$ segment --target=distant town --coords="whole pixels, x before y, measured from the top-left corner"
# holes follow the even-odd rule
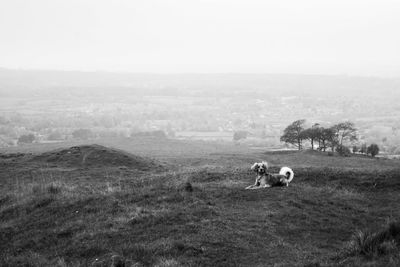
[[[220,75],[138,75],[99,73],[77,73],[39,72],[0,70],[0,147],[23,145],[27,142],[60,142],[73,139],[90,139],[116,137],[132,137],[144,135],[166,138],[206,140],[234,142],[234,134],[238,132],[247,132],[246,137],[239,141],[253,145],[278,148],[286,146],[279,140],[286,126],[297,119],[305,119],[308,126],[317,123],[328,126],[347,120],[354,123],[359,135],[359,142],[378,143],[383,152],[389,154],[400,154],[400,108],[398,104],[400,100],[399,80],[338,76],[260,75],[236,75],[232,74]]]

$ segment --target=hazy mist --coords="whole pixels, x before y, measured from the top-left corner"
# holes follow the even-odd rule
[[[200,72],[205,73],[238,72],[316,74],[339,74],[383,76],[399,76],[400,62],[400,36],[398,32],[400,25],[400,2],[387,0],[379,1],[344,0],[332,1],[304,0],[265,1],[223,0],[216,1],[202,0],[191,1],[177,0],[166,1],[154,0],[119,0],[115,1],[97,0],[2,0],[0,4],[0,67],[30,69],[88,70],[176,73]]]

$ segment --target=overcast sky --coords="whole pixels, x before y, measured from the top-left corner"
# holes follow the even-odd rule
[[[0,0],[0,67],[29,69],[96,70],[146,72],[247,72],[366,75],[400,77],[400,1],[378,0],[274,0],[107,0]]]

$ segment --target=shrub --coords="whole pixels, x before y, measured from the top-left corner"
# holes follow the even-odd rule
[[[190,182],[186,182],[184,188],[186,192],[192,192],[193,190],[192,184]]]
[[[367,154],[371,154],[372,157],[375,157],[379,152],[379,148],[377,144],[370,144],[372,145],[368,146],[367,150]]]
[[[339,155],[344,156],[350,156],[351,153],[349,148],[343,145],[338,145],[338,147],[336,149],[339,154]]]

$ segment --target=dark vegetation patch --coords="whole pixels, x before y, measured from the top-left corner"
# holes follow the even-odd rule
[[[0,158],[3,159],[11,159],[20,158],[26,156],[27,154],[23,153],[0,153]],[[32,155],[30,154],[28,154],[28,155]]]
[[[400,244],[400,222],[391,222],[385,229],[379,230],[375,232],[371,231],[359,231],[354,234],[351,240],[347,249],[348,256],[363,255],[369,257],[376,255],[378,256],[383,254],[387,254],[395,251],[399,248]]]
[[[336,265],[345,266],[399,266],[400,262],[400,221],[394,221],[387,224],[383,227],[376,227],[373,229],[370,227],[364,230],[358,230],[354,232],[351,238],[341,250],[335,258]]]
[[[43,153],[41,155],[35,156],[32,160],[36,162],[58,166],[79,167],[114,167],[123,166],[143,171],[160,171],[164,169],[162,165],[156,161],[148,158],[138,156],[116,149],[109,148],[99,145],[82,145],[80,146],[71,147],[67,149],[61,149]]]
[[[1,168],[6,168],[11,166],[14,167],[16,163],[22,162],[28,160],[32,157],[32,153],[0,153],[0,164]]]
[[[11,202],[12,198],[10,195],[3,195],[5,196],[1,196],[0,199],[0,207],[7,204]]]
[[[184,185],[184,187],[183,187],[186,192],[193,192],[193,187],[191,183],[190,182],[186,182]]]

